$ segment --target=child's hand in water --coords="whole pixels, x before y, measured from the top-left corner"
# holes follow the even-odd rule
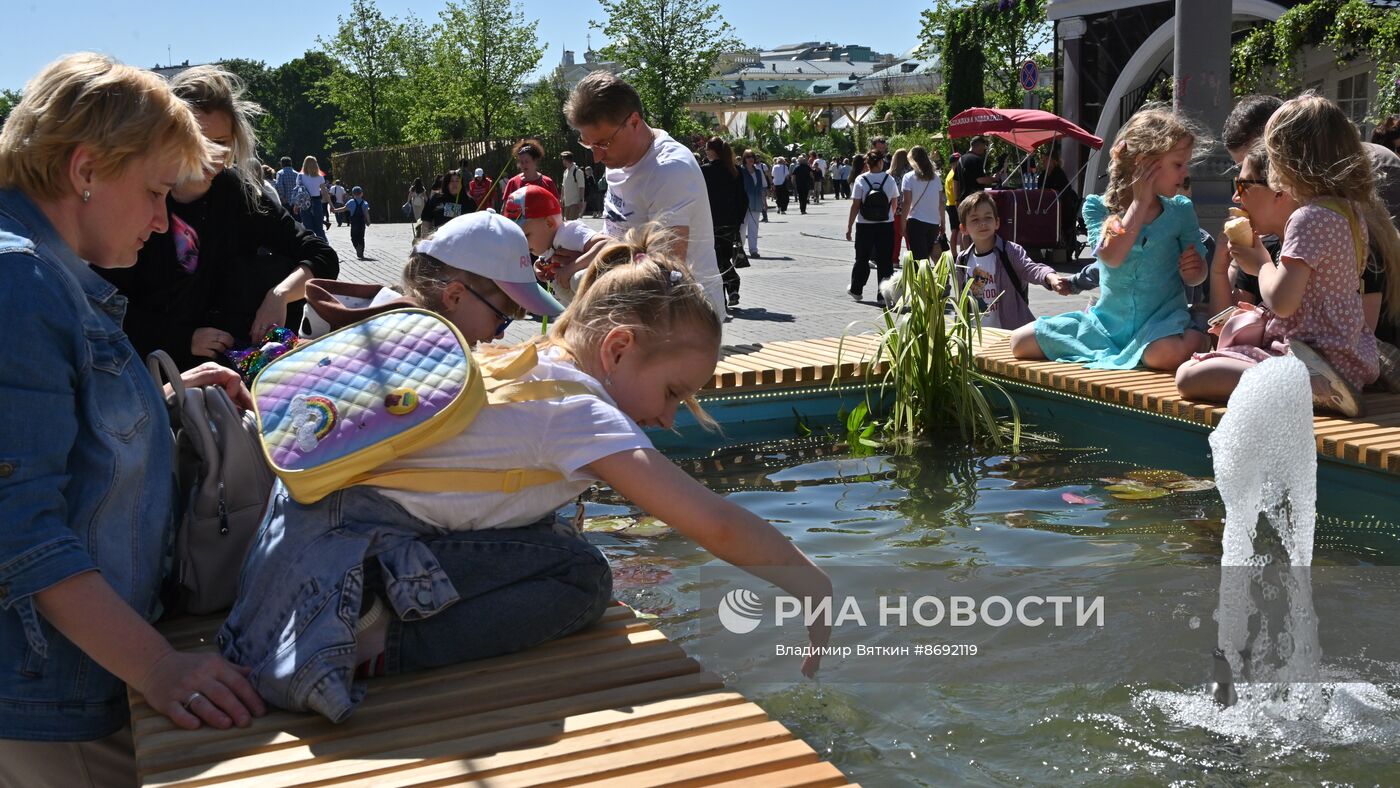
[[[1178,265],[1181,278],[1188,286],[1195,286],[1204,282],[1207,277],[1207,270],[1205,262],[1193,244],[1188,246],[1179,257]]]

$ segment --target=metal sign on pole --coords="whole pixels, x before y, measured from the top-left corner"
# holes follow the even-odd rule
[[[1032,91],[1037,87],[1039,80],[1039,72],[1038,67],[1034,61],[1027,59],[1021,66],[1019,73],[1019,82],[1022,88],[1027,91]]]

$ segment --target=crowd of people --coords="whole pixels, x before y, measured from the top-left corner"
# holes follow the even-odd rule
[[[824,200],[826,182],[847,205],[846,236],[855,249],[848,294],[860,300],[874,267],[880,304],[898,304],[890,285],[902,243],[917,261],[952,254],[960,287],[972,287],[985,324],[1010,329],[1014,354],[1101,367],[1173,370],[1183,395],[1223,401],[1249,366],[1283,352],[1299,356],[1313,373],[1317,408],[1355,415],[1361,387],[1396,383],[1395,329],[1400,312],[1400,236],[1377,185],[1397,186],[1400,156],[1366,145],[1338,105],[1310,93],[1286,102],[1255,96],[1236,106],[1222,136],[1241,168],[1234,194],[1253,226],[1203,233],[1189,194],[1190,165],[1210,135],[1165,107],[1134,114],[1113,142],[1107,189],[1082,201],[1094,264],[1072,276],[1059,273],[1002,237],[985,139],[977,138],[947,166],[922,145],[892,152],[881,138],[864,154],[837,162],[816,151],[771,161],[713,137],[697,152],[647,123],[638,92],[617,76],[598,71],[579,82],[563,109],[601,176],[561,153],[561,179],[542,174],[543,145],[526,138],[512,150],[519,171],[501,185],[466,163],[405,194],[416,235],[400,282],[358,286],[337,281],[340,260],[325,240],[331,214],[346,221],[361,257],[371,208],[363,189],[327,181],[313,157],[270,173],[255,159],[254,113],[234,76],[214,66],[188,69],[169,81],[93,53],[56,60],[31,81],[0,134],[0,309],[12,322],[0,352],[0,506],[8,521],[0,547],[0,783],[31,786],[135,785],[126,686],[182,728],[247,726],[269,704],[345,719],[364,695],[367,678],[508,653],[572,633],[597,621],[612,594],[607,559],[555,512],[599,480],[717,556],[807,598],[831,595],[828,578],[772,525],[700,485],[654,449],[644,429],[671,427],[681,406],[709,424],[694,395],[712,378],[744,258],[755,257],[771,197],[779,214]],[[182,517],[165,397],[141,361],[158,349],[177,360],[185,387],[218,386],[245,409],[252,399],[227,355],[289,326],[310,338],[405,305],[437,313],[486,358],[525,359],[524,381],[567,382],[553,397],[492,404],[461,435],[389,462],[386,468],[532,468],[551,479],[524,491],[394,490],[352,485],[312,504],[294,500],[280,482],[274,487],[216,652],[177,653],[151,624],[162,614],[171,539]],[[1032,283],[1062,294],[1098,285],[1102,295],[1090,309],[1035,319],[1026,293]],[[495,354],[486,348],[527,312],[553,319],[547,336]],[[1037,162],[1039,184],[1070,192],[1053,148]],[[829,634],[819,622],[807,631],[815,647]],[[604,218],[601,232],[582,222],[584,214]]]
[[[724,306],[703,174],[688,148],[647,124],[635,89],[606,72],[585,78],[570,96],[567,115],[598,163],[608,167],[605,233],[579,228],[578,206],[523,170],[519,189],[498,195],[503,213],[476,210],[472,187],[445,176],[442,192],[413,188],[433,226],[416,241],[400,281],[389,287],[338,282],[336,255],[325,242],[309,166],[288,176],[296,219],[253,157],[252,113],[232,75],[217,68],[191,69],[172,82],[92,53],[56,60],[30,81],[0,134],[0,306],[14,327],[0,354],[0,504],[7,522],[0,545],[0,784],[32,786],[137,785],[126,687],[182,729],[246,727],[272,704],[343,719],[364,696],[367,677],[510,653],[594,624],[612,597],[607,559],[556,511],[599,480],[721,558],[777,583],[794,596],[829,598],[827,576],[772,525],[701,485],[652,448],[646,427],[669,428],[683,405],[709,424],[693,396],[711,377],[720,351]],[[297,502],[278,481],[243,566],[237,598],[218,638],[219,652],[179,652],[155,628],[172,568],[168,557],[186,505],[176,495],[175,450],[164,394],[142,364],[144,352],[161,348],[182,359],[184,390],[218,386],[238,408],[253,405],[239,372],[210,360],[270,327],[296,325],[286,306],[305,298],[308,336],[402,305],[431,310],[472,345],[493,343],[525,310],[555,318],[548,336],[496,354],[524,364],[520,379],[556,382],[560,394],[487,406],[462,434],[394,461],[409,467],[526,467],[552,479],[522,490],[413,492],[352,485],[312,504]],[[544,270],[573,289],[567,310],[537,283]],[[340,207],[352,222],[369,208],[353,188]],[[825,646],[830,630],[819,622],[808,628],[812,645]],[[537,162],[539,151],[521,145],[518,160]],[[800,669],[814,676],[821,659],[804,657]]]

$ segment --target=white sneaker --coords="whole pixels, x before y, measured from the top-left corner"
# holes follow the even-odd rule
[[[1313,392],[1313,404],[1315,409],[1337,413],[1349,418],[1359,417],[1361,411],[1359,394],[1353,386],[1335,370],[1333,366],[1308,345],[1298,339],[1289,339],[1289,346],[1292,354],[1302,362],[1308,369]]]

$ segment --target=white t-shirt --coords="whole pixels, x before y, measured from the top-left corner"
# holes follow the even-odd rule
[[[602,234],[595,231],[579,220],[563,222],[556,233],[552,247],[539,257],[541,262],[549,261],[557,250],[562,249],[575,252],[583,252],[592,238]],[[567,306],[576,295],[578,286],[587,270],[578,270],[567,282],[563,279],[556,279],[551,287],[558,301]]]
[[[899,194],[899,187],[894,178],[886,173],[863,173],[853,184],[851,198],[859,203],[874,188],[881,188],[889,198],[889,214],[887,219],[880,221],[867,220],[864,215],[858,212],[856,220],[858,224],[893,222],[895,213],[895,208]]]
[[[575,164],[562,173],[560,182],[558,183],[562,196],[562,205],[569,206],[582,203],[585,177],[581,169]]]
[[[337,204],[345,204],[346,189],[341,185],[337,184],[330,187],[330,191],[333,199]]]
[[[653,446],[641,428],[620,410],[598,382],[567,361],[556,347],[540,351],[540,363],[520,380],[556,380],[581,382],[596,394],[570,396],[558,399],[485,406],[464,432],[448,440],[385,464],[384,469],[427,468],[489,469],[533,468],[555,470],[565,477],[561,481],[522,489],[515,493],[429,493],[381,489],[382,494],[398,503],[411,515],[441,529],[452,531],[511,528],[536,522],[574,499],[599,479],[589,474],[587,465],[615,453]]]
[[[979,299],[981,308],[985,313],[982,319],[982,325],[986,327],[1001,328],[998,294],[997,273],[1000,263],[998,254],[995,247],[988,255],[977,254],[975,249],[969,259],[968,277],[973,281],[972,294]]]
[[[774,186],[780,186],[784,184],[789,174],[789,167],[785,163],[772,166],[771,175]]]
[[[622,239],[628,230],[655,220],[667,227],[688,227],[687,260],[695,277],[705,288],[718,314],[725,315],[725,298],[715,255],[712,220],[704,178],[692,152],[661,130],[653,130],[653,144],[638,162],[630,167],[610,168],[606,174],[607,190],[605,201],[605,233],[611,238]]]
[[[916,172],[911,171],[903,176],[902,191],[910,194],[909,198],[911,206],[908,218],[934,225],[941,226],[944,213],[944,197],[941,179],[937,176],[927,181],[919,179]]]
[[[301,173],[298,177],[299,183],[307,190],[313,199],[319,199],[321,186],[325,183],[325,178],[321,176],[309,176]]]

